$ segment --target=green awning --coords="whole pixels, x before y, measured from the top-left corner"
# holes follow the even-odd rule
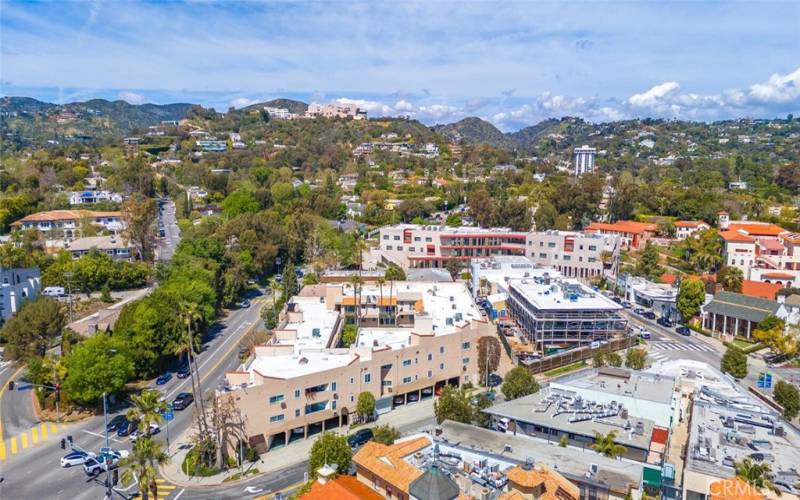
[[[642,481],[645,486],[649,486],[655,488],[660,488],[662,484],[662,477],[661,470],[647,467],[643,467]]]

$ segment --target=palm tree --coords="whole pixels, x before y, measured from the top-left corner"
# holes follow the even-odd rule
[[[729,267],[723,267],[718,274],[718,281],[722,286],[724,290],[732,292],[741,292],[743,281],[743,273],[739,268],[727,266]]]
[[[192,326],[202,318],[201,313],[197,304],[189,301],[185,301],[180,304],[180,315],[187,328],[187,334],[185,338],[186,351],[188,358],[195,407],[200,413],[204,427],[207,427],[204,404],[199,371],[199,367],[194,356],[195,342],[193,334]]]
[[[611,430],[608,434],[604,435],[595,431],[595,442],[590,447],[606,457],[615,458],[627,451],[625,447],[616,443],[616,431]]]
[[[740,478],[750,485],[760,490],[768,490],[774,493],[778,496],[781,496],[781,492],[770,479],[771,472],[769,464],[765,463],[755,463],[748,457],[739,462],[735,462],[734,466],[736,476]]]
[[[167,403],[161,400],[161,394],[155,390],[146,390],[138,395],[134,395],[130,398],[134,405],[127,413],[127,418],[132,421],[138,421],[139,431],[147,435],[152,424],[159,424],[163,422],[163,418],[162,414],[167,408]]]
[[[353,289],[354,298],[355,306],[355,324],[357,328],[360,323],[360,300],[361,284],[363,283],[363,279],[359,276],[351,276],[349,280]]]
[[[169,463],[170,458],[161,448],[161,444],[147,437],[142,437],[134,443],[131,454],[126,458],[120,461],[120,466],[123,470],[121,477],[122,485],[130,485],[137,481],[143,500],[148,500],[150,492],[154,499],[158,499],[158,467]]]
[[[390,264],[387,268],[385,274],[385,278],[389,280],[390,283],[389,300],[391,304],[393,293],[393,288],[395,280],[401,280],[405,279],[404,273],[400,268],[393,264]],[[392,307],[393,315],[393,322],[392,324],[396,326],[397,322],[397,306]]]

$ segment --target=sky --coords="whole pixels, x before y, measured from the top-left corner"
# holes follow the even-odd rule
[[[193,1],[21,2],[0,0],[0,95],[27,96],[60,104],[98,97],[138,103],[194,102],[222,111],[282,96],[312,102],[356,102],[372,115],[409,115],[429,124],[453,122],[471,115],[487,119],[503,130],[516,130],[549,117],[578,116],[597,123],[643,116],[707,121],[743,117],[766,118],[800,115],[800,1],[686,1],[458,2],[340,1],[319,2]]]

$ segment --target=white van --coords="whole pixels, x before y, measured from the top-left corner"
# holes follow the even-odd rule
[[[64,287],[53,286],[47,287],[43,289],[42,294],[43,296],[52,297],[61,297],[65,295],[65,291]]]

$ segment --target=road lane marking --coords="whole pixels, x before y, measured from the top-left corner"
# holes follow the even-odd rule
[[[178,500],[182,495],[185,491],[185,489],[181,489],[176,496],[175,496],[173,500]]]
[[[6,459],[6,450],[5,441],[0,441],[0,461],[2,461]]]
[[[29,445],[28,444],[28,438],[27,433],[24,433],[20,435],[21,443],[23,449],[27,449]]]
[[[12,455],[18,453],[17,441],[17,437],[12,437],[11,439],[10,437],[10,441],[11,447],[10,445]]]
[[[105,439],[105,435],[95,432],[84,429],[82,429],[82,432],[98,437]],[[109,440],[117,443],[121,443],[121,441],[116,439],[109,436]]]
[[[35,426],[31,430],[31,435],[32,443],[34,444],[38,443],[39,439],[39,435],[38,430]]]
[[[47,423],[42,423],[41,426],[41,435],[43,440],[47,439],[49,436]]]
[[[58,428],[56,424],[54,423],[50,423],[50,432],[54,434],[58,431]]]
[[[25,367],[23,364],[17,371],[13,373],[0,389],[0,403],[2,403],[3,394],[4,395],[10,381],[15,379],[19,374]],[[4,439],[2,418],[0,418],[0,440]]]

